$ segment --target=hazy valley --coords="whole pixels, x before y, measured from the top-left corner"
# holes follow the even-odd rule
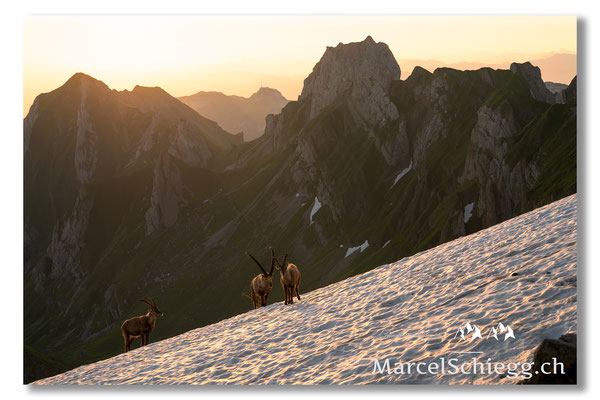
[[[236,133],[243,132],[244,141],[250,141],[256,139],[264,133],[265,125],[265,119],[268,114],[278,114],[289,101],[283,97],[281,93],[275,89],[261,87],[258,91],[248,98],[237,96],[228,96],[219,92],[200,92],[189,96],[179,97],[179,100],[202,115],[216,122],[228,132]]]

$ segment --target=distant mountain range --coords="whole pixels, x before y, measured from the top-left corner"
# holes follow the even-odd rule
[[[248,98],[237,96],[229,96],[219,92],[199,92],[190,96],[178,97],[181,101],[205,117],[215,121],[226,130],[233,133],[243,132],[244,141],[251,141],[262,135],[265,128],[265,119],[268,114],[278,114],[289,101],[278,90],[265,87],[261,87],[258,91]]]
[[[558,53],[529,60],[529,62],[540,68],[543,80],[546,81],[568,84],[577,74],[577,54]],[[487,67],[495,69],[508,69],[512,61],[497,63],[465,62],[450,63],[434,60],[406,59],[399,59],[398,62],[409,74],[415,66],[419,66],[431,72],[438,68],[442,67],[463,70],[475,70]]]
[[[151,340],[162,339],[249,310],[248,300],[240,296],[258,270],[244,252],[266,258],[269,244],[301,268],[303,293],[490,226],[576,192],[576,78],[565,88],[552,93],[541,79],[540,69],[528,63],[510,65],[510,69],[463,71],[440,67],[432,73],[418,66],[406,80],[400,80],[400,68],[387,45],[369,37],[362,42],[329,46],[310,74],[297,101],[289,101],[278,114],[267,115],[264,135],[247,143],[238,135],[233,135],[161,89],[137,87],[130,92],[110,90],[105,84],[84,74],[76,74],[60,88],[37,97],[24,122],[24,177],[25,381],[32,380],[122,352],[120,325],[124,319],[145,312],[139,298],[154,297],[164,313]],[[269,302],[283,300],[281,289],[275,284]]]

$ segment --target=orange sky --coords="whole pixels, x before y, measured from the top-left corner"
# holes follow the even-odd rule
[[[576,53],[576,17],[544,16],[434,16],[171,16],[106,16],[26,17],[24,24],[24,116],[37,95],[54,89],[61,85],[75,72],[84,72],[119,90],[130,89],[137,84],[145,86],[160,86],[175,96],[189,95],[202,90],[214,90],[248,97],[262,85],[279,89],[288,99],[296,99],[301,90],[303,81],[323,54],[325,47],[364,39],[367,35],[388,44],[399,62],[405,79],[412,66],[404,65],[402,60],[436,60],[449,64],[467,61],[477,63],[494,64],[540,58],[553,53]]]

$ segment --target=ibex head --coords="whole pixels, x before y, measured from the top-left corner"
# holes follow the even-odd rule
[[[278,259],[275,256],[273,252],[272,251],[272,256],[275,261],[277,264],[275,267],[280,273],[282,276],[285,275],[288,265],[287,260],[288,254],[286,253],[283,260],[283,263],[279,263]]]
[[[151,301],[150,302],[146,300],[140,299],[139,301],[143,302],[144,303],[149,306],[149,311],[153,316],[158,317],[162,317],[164,314],[160,311],[155,302],[153,299],[148,299]]]

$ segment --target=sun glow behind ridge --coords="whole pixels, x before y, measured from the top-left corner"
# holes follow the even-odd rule
[[[301,91],[303,81],[328,46],[363,40],[369,34],[374,40],[387,43],[400,64],[403,79],[408,76],[401,59],[438,60],[445,63],[474,62],[493,64],[508,61],[523,61],[556,52],[576,54],[576,17],[550,16],[200,16],[80,16],[38,17],[26,17],[24,24],[24,116],[37,95],[57,88],[76,72],[83,72],[103,81],[110,87],[118,90],[129,89],[136,85],[161,87],[174,96],[181,96],[210,90],[250,97],[261,85],[276,88],[293,101]]]

